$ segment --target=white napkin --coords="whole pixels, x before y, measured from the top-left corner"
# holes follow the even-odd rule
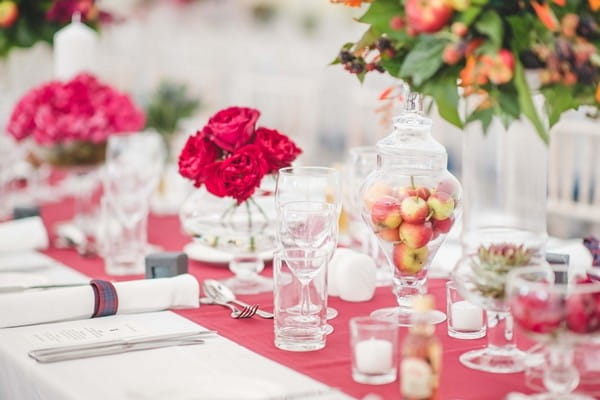
[[[377,274],[375,261],[368,255],[347,249],[337,249],[330,263],[328,273],[328,289],[329,294],[339,295],[342,300],[353,302],[362,302],[371,300],[374,294],[376,286],[376,274]]]
[[[44,290],[34,290],[16,293],[0,294],[0,328],[90,318],[94,309],[94,291],[90,285],[78,287],[60,288]],[[126,314],[158,311],[173,308],[194,308],[199,306],[199,284],[194,276],[187,274],[169,278],[141,280],[114,283],[118,296],[118,314]]]
[[[41,218],[38,216],[14,220],[2,223],[0,223],[0,253],[9,252],[15,252],[36,249],[46,249],[49,243],[48,234]]]

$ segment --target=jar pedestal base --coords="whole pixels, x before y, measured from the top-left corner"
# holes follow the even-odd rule
[[[411,326],[412,324],[411,320],[414,313],[412,309],[407,307],[391,307],[387,308],[384,308],[373,311],[370,315],[372,318],[380,320],[394,322],[401,326]],[[437,310],[429,311],[430,323],[435,325],[444,322],[446,319],[446,315],[442,312]]]
[[[518,373],[524,371],[525,367],[525,359],[526,353],[516,348],[507,349],[487,347],[483,349],[470,351],[463,354],[459,357],[460,362],[467,367],[473,369],[493,373]]]

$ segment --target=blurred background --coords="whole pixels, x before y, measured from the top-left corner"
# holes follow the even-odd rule
[[[378,96],[387,88],[399,84],[388,76],[369,74],[363,84],[339,66],[329,65],[345,42],[359,39],[365,28],[353,20],[362,10],[337,6],[324,0],[100,0],[96,5],[112,14],[113,21],[102,25],[98,37],[97,73],[101,79],[132,95],[138,104],[146,109],[155,128],[170,133],[172,161],[187,137],[202,127],[210,115],[225,107],[234,105],[258,108],[262,112],[261,123],[291,136],[305,151],[300,163],[317,165],[344,164],[348,148],[373,144],[391,130],[391,118],[400,102],[381,101]],[[54,78],[53,56],[49,44],[39,43],[31,48],[13,50],[0,65],[0,126],[4,127],[14,104],[29,88]],[[449,151],[449,170],[460,176],[461,132],[442,120],[431,110],[434,121],[434,135]],[[599,233],[591,219],[571,216],[563,212],[549,218],[549,234],[563,237]],[[31,177],[31,165],[24,161],[27,153],[3,136],[0,146],[5,163],[11,163],[9,174],[43,180],[45,175],[39,171]],[[173,163],[168,181],[172,186],[177,174]],[[163,108],[170,104],[180,104],[179,108],[170,111]],[[569,190],[577,191],[577,182],[575,178]],[[43,190],[38,185],[37,196],[44,198]]]

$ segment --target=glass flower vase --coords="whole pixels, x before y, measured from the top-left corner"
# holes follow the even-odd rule
[[[203,246],[215,249],[228,255],[230,270],[235,276],[222,282],[237,294],[253,294],[272,291],[273,287],[272,279],[258,275],[264,268],[264,259],[276,249],[275,223],[276,215],[273,191],[257,189],[253,196],[241,203],[229,197],[219,197],[212,195],[203,187],[194,191],[187,199],[181,207],[179,215],[184,232],[193,237],[195,242]]]
[[[425,293],[428,269],[435,255],[455,221],[460,216],[462,191],[459,183],[447,169],[447,154],[445,148],[431,136],[431,120],[423,116],[421,95],[411,94],[405,104],[405,111],[394,119],[394,129],[392,133],[378,142],[376,146],[378,154],[377,169],[368,176],[361,187],[362,219],[376,236],[380,247],[393,271],[392,289],[397,301],[397,306],[374,311],[371,315],[375,318],[392,321],[404,326],[411,325],[412,308],[411,304],[413,297]],[[431,323],[442,323],[446,315],[440,311],[430,311]]]
[[[72,224],[88,238],[95,238],[98,219],[98,202],[100,191],[100,168],[106,157],[106,142],[95,143],[80,141],[72,141],[67,143],[60,143],[49,146],[36,146],[33,150],[34,157],[41,162],[64,172],[66,176],[62,184],[65,192],[72,195],[74,200]]]

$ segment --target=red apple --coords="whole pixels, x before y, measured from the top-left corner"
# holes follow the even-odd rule
[[[390,242],[400,242],[400,240],[399,229],[395,228],[393,229],[383,229],[377,232],[378,237],[379,237],[384,240]]]
[[[423,200],[427,200],[431,193],[431,192],[428,188],[420,186],[416,187],[406,186],[408,187],[403,187],[399,189],[397,193],[400,200],[402,200],[407,197],[413,197],[417,196],[423,199]]]
[[[426,219],[429,214],[429,208],[426,201],[419,197],[407,197],[401,202],[400,209],[400,214],[403,220],[407,222],[416,224],[425,222]]]
[[[454,210],[455,206],[454,199],[448,194],[444,192],[437,192],[432,194],[428,200],[427,204],[431,210],[432,214],[432,219],[437,220],[444,220],[450,217]]]
[[[400,202],[395,198],[391,196],[384,196],[374,203],[371,210],[371,218],[374,225],[385,228],[396,228],[401,224],[402,220],[400,213]]]
[[[432,225],[429,221],[421,224],[413,224],[405,222],[400,225],[399,231],[400,239],[409,247],[415,249],[423,247],[431,240],[433,233]]]
[[[450,217],[443,220],[439,220],[433,219],[431,220],[434,232],[434,238],[438,236],[441,233],[448,233],[453,225],[454,221],[454,217]]]
[[[415,249],[409,247],[402,243],[394,246],[393,251],[393,260],[394,264],[402,274],[409,275],[416,275],[424,268],[429,252],[429,251],[426,247]]]
[[[405,11],[408,23],[415,32],[420,33],[433,33],[438,31],[444,27],[451,18],[453,10],[446,0],[407,0],[405,4]]]
[[[13,1],[0,1],[0,28],[7,28],[13,25],[16,21],[19,14],[17,4]]]
[[[392,195],[392,188],[388,185],[382,182],[378,182],[369,187],[365,192],[364,197],[364,203],[366,208],[370,210],[375,202],[381,198],[387,195]]]
[[[436,192],[444,192],[449,194],[450,195],[454,195],[457,191],[458,187],[456,181],[448,178],[443,180],[439,182],[436,188]]]

